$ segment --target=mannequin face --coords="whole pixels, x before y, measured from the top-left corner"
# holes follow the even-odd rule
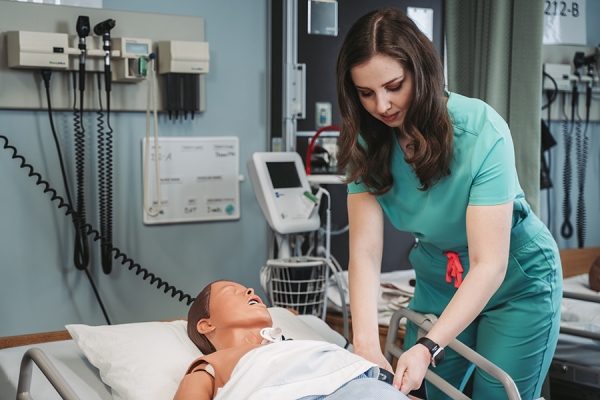
[[[211,317],[207,320],[216,328],[215,332],[226,329],[245,328],[263,328],[272,326],[272,320],[266,306],[258,296],[254,292],[253,288],[247,288],[237,283],[229,281],[221,281],[212,283],[209,307]]]

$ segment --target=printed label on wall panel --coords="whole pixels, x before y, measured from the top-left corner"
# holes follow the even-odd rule
[[[544,3],[544,29],[543,44],[550,45],[554,44],[573,45],[586,45],[586,0],[570,1],[552,1],[546,0]]]
[[[240,219],[239,180],[239,141],[237,137],[167,137],[158,139],[157,153],[153,138],[149,139],[146,194],[151,213],[155,214],[161,208],[157,216],[151,216],[144,210],[144,224],[157,224]],[[158,157],[161,187],[160,200],[156,185],[156,166],[155,161]],[[146,156],[146,138],[142,141],[143,161]]]

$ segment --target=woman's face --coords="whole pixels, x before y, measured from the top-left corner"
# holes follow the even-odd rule
[[[413,97],[413,76],[411,72],[403,67],[399,62],[390,57],[377,54],[366,63],[351,68],[351,76],[361,102],[365,109],[374,117],[391,127],[401,127],[407,111],[411,104]]]

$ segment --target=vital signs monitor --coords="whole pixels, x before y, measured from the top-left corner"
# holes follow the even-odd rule
[[[300,155],[295,152],[257,152],[252,155],[247,162],[247,166],[251,182],[258,202],[269,224],[274,231],[280,234],[286,234],[306,232],[317,230],[321,224],[318,212],[318,199],[313,195],[307,179],[304,166]]]

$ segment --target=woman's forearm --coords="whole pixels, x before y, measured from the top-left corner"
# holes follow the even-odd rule
[[[467,233],[469,253],[470,269],[461,285],[432,330],[427,336],[441,346],[445,346],[469,325],[480,313],[493,295],[503,282],[507,270],[511,227],[512,201],[504,204],[492,206],[468,206],[467,211]]]
[[[458,290],[432,329],[426,336],[444,348],[446,346],[474,321],[497,290],[503,281],[506,271],[506,266],[501,264],[492,265],[487,264],[472,266]]]
[[[379,291],[381,262],[383,250],[383,212],[375,196],[369,193],[357,193],[348,195],[348,211],[350,232],[349,237],[350,252],[349,267],[349,284],[353,334],[353,345],[360,350],[362,348],[366,349],[373,346],[379,347],[378,323],[377,306]]]
[[[350,305],[351,309],[353,336],[353,345],[360,347],[379,345],[377,298],[379,294],[380,276],[380,267],[367,262],[351,261],[349,267]]]

